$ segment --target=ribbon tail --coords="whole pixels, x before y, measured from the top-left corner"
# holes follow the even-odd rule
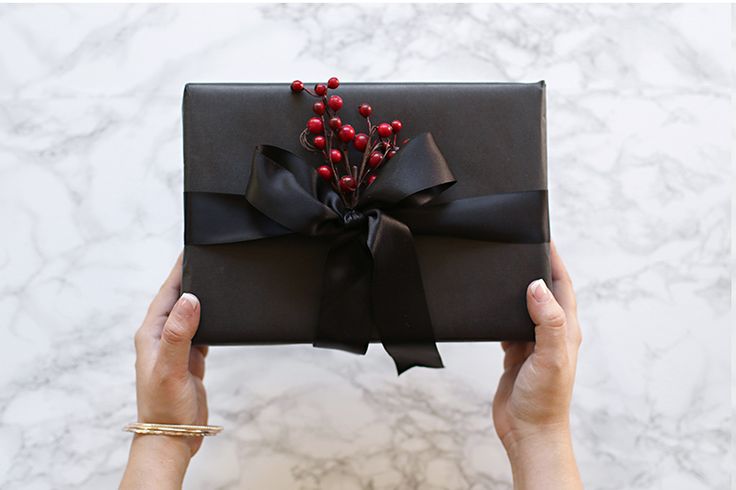
[[[329,249],[325,264],[319,318],[313,341],[313,347],[335,348],[357,354],[365,354],[371,338],[372,329],[371,316],[368,299],[370,294],[371,258],[359,233],[350,233],[337,236]]]
[[[387,343],[384,339],[383,344],[384,348],[394,362],[399,375],[413,367],[444,368],[440,355],[434,343],[423,343],[419,344],[401,343]]]
[[[373,211],[369,216],[369,228],[367,244],[373,259],[373,275],[371,283],[371,292],[373,308],[373,317],[384,348],[395,362],[398,375],[415,366],[438,368],[444,367],[435,343],[436,339],[431,322],[412,235],[408,227],[402,223],[378,211]]]

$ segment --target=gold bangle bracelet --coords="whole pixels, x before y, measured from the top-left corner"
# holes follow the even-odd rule
[[[126,425],[122,430],[139,434],[154,435],[182,436],[185,437],[197,437],[212,436],[216,435],[222,431],[224,427],[205,425],[206,426],[190,425],[164,424],[134,422]]]

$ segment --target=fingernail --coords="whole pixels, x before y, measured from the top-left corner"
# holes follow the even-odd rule
[[[550,297],[550,293],[548,287],[543,279],[538,279],[531,284],[531,291],[532,295],[537,302],[542,303],[547,301]]]
[[[198,305],[198,301],[196,297],[190,293],[183,293],[177,303],[177,309],[179,310],[180,314],[187,317],[193,315]]]

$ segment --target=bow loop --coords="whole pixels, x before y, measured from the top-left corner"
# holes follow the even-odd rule
[[[311,166],[298,156],[286,150],[268,145],[261,145],[256,148],[253,154],[251,176],[245,194],[247,201],[266,216],[292,231],[312,236],[336,233],[341,220],[340,216],[343,206],[339,196],[319,179]]]
[[[405,144],[393,159],[380,168],[380,177],[365,191],[359,202],[359,207],[366,209],[371,207],[386,208],[401,202],[402,207],[407,206],[422,206],[428,202],[455,183],[455,179],[445,159],[437,146],[431,133],[423,133],[411,139],[406,145]]]

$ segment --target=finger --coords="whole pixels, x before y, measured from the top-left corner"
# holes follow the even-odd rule
[[[161,330],[173,307],[180,295],[180,291],[182,275],[182,254],[180,254],[168,276],[160,288],[159,291],[150,304],[146,317],[143,322],[142,327],[145,331],[155,338],[159,338],[161,334]]]
[[[559,305],[543,280],[539,279],[530,284],[527,291],[527,305],[530,316],[536,326],[535,331],[535,353],[548,357],[548,360],[558,361],[560,356],[566,356],[567,352],[566,337],[567,333],[566,316],[563,308]]]
[[[570,281],[570,277],[568,272],[560,256],[555,243],[552,240],[550,243],[550,251],[552,262],[552,280],[565,280]]]
[[[199,346],[195,346],[195,348],[191,349],[189,359],[189,370],[192,374],[200,379],[203,379],[205,371],[205,356]]]
[[[203,357],[206,357],[209,351],[209,346],[207,345],[197,344],[199,345],[195,345],[194,348],[200,351]]]
[[[515,366],[523,363],[531,353],[533,349],[533,342],[502,342],[502,346],[505,345],[504,349],[505,353],[504,358],[504,370],[507,370]]]
[[[510,396],[513,390],[516,378],[521,367],[520,364],[505,370],[499,380],[494,398],[494,410],[495,408],[496,400],[507,400]]]
[[[577,304],[576,297],[570,276],[560,256],[557,251],[556,246],[552,242],[551,253],[551,259],[553,286],[553,293],[565,312],[568,322],[568,339],[574,345],[579,346],[582,338],[577,315]]]
[[[157,361],[166,372],[184,374],[188,371],[191,346],[191,341],[198,327],[200,318],[200,305],[198,299],[192,293],[184,293],[176,303],[164,325],[162,330]]]
[[[550,255],[552,278],[552,287],[555,297],[568,315],[576,315],[576,300],[570,276],[554,244],[552,242]]]

